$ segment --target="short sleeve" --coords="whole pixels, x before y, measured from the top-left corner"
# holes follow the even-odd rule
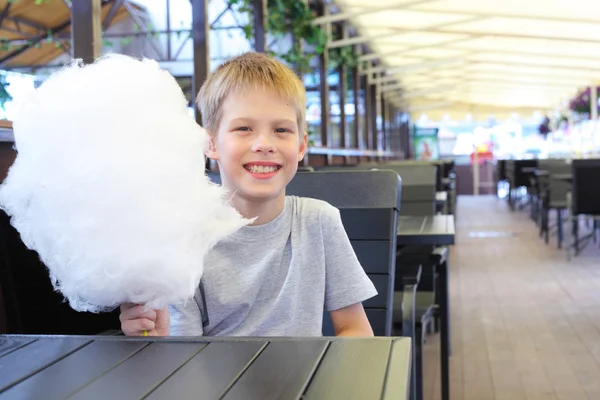
[[[201,303],[199,303],[199,294],[197,289],[196,294],[193,299],[188,300],[184,303],[169,306],[170,322],[170,336],[203,336],[203,329],[201,311],[200,312]]]
[[[364,301],[377,295],[377,291],[358,260],[342,223],[341,217],[338,209],[331,206],[321,211],[321,225],[323,234],[326,270],[326,277],[325,310],[331,311],[343,308]]]

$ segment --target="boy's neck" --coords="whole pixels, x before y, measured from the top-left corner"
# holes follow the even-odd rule
[[[276,198],[266,201],[254,201],[245,199],[238,196],[232,196],[231,203],[236,210],[245,218],[253,218],[257,217],[255,221],[251,224],[253,226],[266,224],[272,221],[280,215],[284,208],[285,204],[285,193]]]

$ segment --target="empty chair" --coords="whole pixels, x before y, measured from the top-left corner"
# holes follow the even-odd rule
[[[569,207],[569,219],[572,223],[572,228],[566,232],[571,232],[573,236],[573,240],[572,244],[567,239],[567,257],[570,258],[571,253],[570,248],[574,247],[575,251],[574,254],[577,255],[581,249],[581,247],[594,237],[597,225],[596,221],[600,216],[600,189],[596,183],[600,172],[600,159],[580,159],[572,161],[572,186],[570,194]],[[594,220],[594,230],[588,235],[584,237],[579,237],[579,216],[585,216]]]
[[[563,235],[563,220],[562,215],[567,207],[567,197],[568,193],[571,189],[571,184],[567,181],[554,178],[556,174],[567,174],[571,172],[571,165],[564,159],[539,160],[538,168],[548,174],[538,177],[538,187],[541,204],[540,235],[544,235],[545,241],[548,244],[551,228],[549,221],[549,214],[551,210],[556,210],[556,223],[558,248],[562,247]]]

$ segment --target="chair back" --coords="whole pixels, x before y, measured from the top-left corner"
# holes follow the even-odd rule
[[[375,334],[379,336],[389,336],[392,332],[394,278],[395,270],[397,226],[398,214],[401,204],[402,181],[396,172],[389,171],[334,171],[297,174],[287,187],[286,194],[319,199],[326,201],[339,209],[344,227],[359,261],[378,291],[378,295],[364,303],[365,310]],[[323,334],[327,336],[335,334],[327,312],[324,316]]]
[[[600,159],[578,159],[572,161],[572,172],[573,176],[572,187],[572,209],[573,215],[583,214],[592,215],[600,215],[600,186],[597,185],[597,181],[600,174]]]

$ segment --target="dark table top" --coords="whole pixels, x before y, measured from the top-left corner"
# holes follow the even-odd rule
[[[565,181],[572,182],[573,178],[573,174],[569,173],[563,173],[561,174],[555,174],[551,175],[551,178]]]
[[[432,216],[399,216],[398,220],[397,239],[397,245],[453,245],[455,238],[454,215],[434,215]]]
[[[241,399],[248,400],[283,399],[408,399],[411,354],[409,338],[378,337],[365,339],[347,338],[186,338],[177,337],[161,338],[110,336],[0,336],[0,399],[120,399]]]
[[[521,170],[521,172],[526,173],[535,173],[535,172],[537,169],[537,167],[522,167]]]

